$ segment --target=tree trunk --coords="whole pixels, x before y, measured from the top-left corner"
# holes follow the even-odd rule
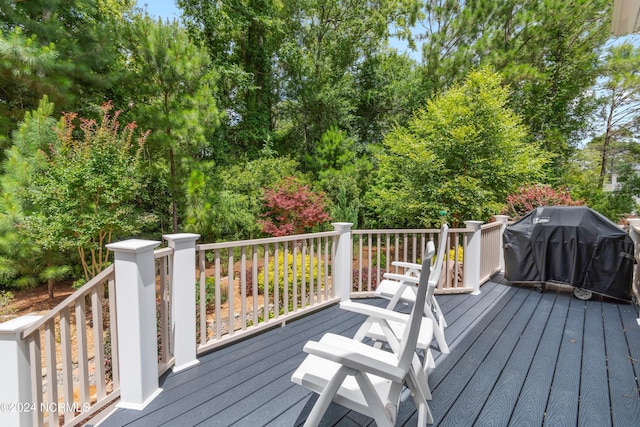
[[[55,281],[51,278],[49,278],[48,281],[48,297],[49,299],[53,299],[54,297],[54,293]]]
[[[612,136],[612,122],[614,111],[614,102],[615,98],[613,98],[611,102],[607,123],[605,135],[603,143],[601,161],[601,167],[599,179],[599,188],[602,189],[604,181],[606,174],[606,165],[608,157],[608,151]]]

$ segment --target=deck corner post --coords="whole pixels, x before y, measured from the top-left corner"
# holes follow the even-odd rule
[[[136,239],[132,239],[107,245],[108,249],[114,252],[114,259],[118,331],[118,349],[120,376],[120,401],[116,407],[141,410],[157,396],[162,390],[159,386],[158,376],[156,298],[156,274],[154,249],[161,242]]]
[[[32,316],[28,315],[16,318],[0,324],[0,365],[2,369],[0,376],[0,406],[0,426],[15,426],[24,427],[33,425],[32,410],[36,403],[33,401],[30,358],[28,342],[22,339],[22,332],[39,320],[43,316]]]
[[[482,221],[477,221],[469,220],[464,222],[468,230],[467,235],[467,243],[464,249],[464,282],[462,286],[475,289],[472,294],[477,296],[480,292],[480,278],[481,256],[481,229]]]
[[[640,228],[640,218],[628,218],[629,228],[628,232],[630,237],[634,243],[635,251],[634,256],[637,261],[639,257],[640,245],[640,233],[636,232],[636,228]],[[640,297],[640,276],[640,263],[634,263],[634,272],[632,282],[632,292],[636,294],[637,297]],[[640,317],[637,320],[638,325],[640,325]]]
[[[499,255],[499,264],[500,272],[504,272],[505,270],[504,251],[502,243],[502,237],[506,228],[509,219],[509,215],[494,215],[496,222],[501,223],[501,227],[500,236],[501,241]]]
[[[165,235],[162,237],[168,242],[168,246],[173,249],[173,260],[171,270],[171,340],[175,364],[173,368],[174,373],[199,363],[197,358],[196,329],[196,241],[200,238],[199,234],[182,233]]]
[[[346,301],[350,299],[352,283],[352,262],[353,258],[352,249],[352,236],[351,230],[353,223],[339,222],[337,223],[331,223],[335,231],[340,233],[337,241],[335,253],[335,263],[333,275],[334,290],[341,301]]]

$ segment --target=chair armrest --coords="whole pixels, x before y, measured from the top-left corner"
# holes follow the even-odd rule
[[[407,262],[397,261],[393,261],[390,265],[408,269],[420,271],[422,269],[422,265],[420,264]]]
[[[406,374],[406,371],[396,366],[380,361],[377,354],[380,350],[367,346],[363,348],[357,346],[343,345],[339,346],[315,341],[310,341],[305,344],[303,350],[307,353],[340,364],[348,368],[386,378],[396,382],[402,382]]]
[[[384,278],[393,280],[406,282],[416,284],[416,286],[419,282],[419,277],[400,274],[392,273],[385,273],[383,276]]]
[[[410,315],[379,307],[350,301],[346,301],[341,303],[339,308],[349,311],[361,314],[378,319],[406,323]]]

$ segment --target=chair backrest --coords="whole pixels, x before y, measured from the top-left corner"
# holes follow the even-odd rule
[[[444,258],[447,252],[448,240],[448,232],[449,226],[445,223],[443,223],[440,229],[438,249],[435,261],[431,268],[429,278],[429,282],[433,282],[436,286],[439,280],[442,269]]]
[[[422,320],[424,307],[428,290],[428,288],[433,288],[433,286],[429,286],[430,268],[430,261],[434,254],[434,245],[427,246],[427,252],[423,258],[421,272],[418,285],[416,299],[411,312],[408,327],[405,327],[401,343],[402,347],[398,353],[399,367],[407,370],[412,361],[416,349],[418,336]]]

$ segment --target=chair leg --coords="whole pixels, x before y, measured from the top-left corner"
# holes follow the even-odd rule
[[[410,376],[407,380],[409,387],[412,391],[411,395],[412,395],[418,414],[418,422],[417,426],[424,427],[428,424],[433,424],[433,417],[428,405],[427,400],[431,398],[430,392],[427,387],[427,389],[429,396],[425,395],[420,387],[416,382],[415,379]]]
[[[430,349],[423,350],[423,352],[424,363],[423,364],[425,376],[426,374],[428,378],[428,374],[435,368],[435,362],[434,360]]]
[[[444,354],[449,354],[450,352],[449,348],[444,335],[444,331],[436,322],[436,324],[434,328],[434,333],[440,352]]]
[[[354,375],[358,383],[366,401],[371,412],[369,415],[375,420],[378,427],[394,427],[397,409],[398,408],[389,403],[384,404],[375,388],[366,374],[359,372]]]
[[[322,392],[308,416],[304,424],[304,427],[317,427],[330,404],[331,404],[335,395],[347,376],[349,369],[345,367],[341,367],[331,379]]]
[[[438,318],[438,324],[440,324],[443,328],[447,328],[447,323],[445,319],[444,315],[443,315],[438,303],[434,297],[432,300],[431,304],[433,309],[435,313]]]
[[[416,376],[414,380],[416,384],[420,389],[425,398],[429,400],[432,398],[429,386],[428,385],[427,374],[426,370],[420,362],[420,361],[416,353],[412,362],[412,376]]]
[[[426,317],[430,318],[434,324],[434,333],[440,352],[444,354],[449,354],[450,352],[449,348],[444,335],[444,329],[441,323],[439,323],[430,307],[425,304],[424,312]]]

